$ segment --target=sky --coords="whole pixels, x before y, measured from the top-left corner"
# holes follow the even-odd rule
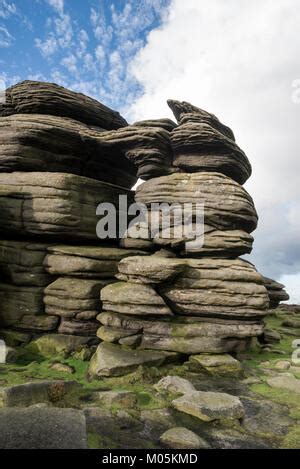
[[[300,9],[299,0],[164,0],[0,0],[0,86],[4,87],[25,79],[33,79],[51,81],[92,96],[122,113],[130,122],[147,118],[173,117],[165,102],[169,98],[188,101],[216,115],[234,130],[237,142],[246,153],[253,166],[253,174],[245,187],[252,196],[259,214],[259,227],[254,233],[255,241],[253,251],[249,258],[262,273],[285,283],[293,302],[300,302],[300,103]]]

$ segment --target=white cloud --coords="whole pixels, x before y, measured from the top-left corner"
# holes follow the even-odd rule
[[[300,271],[298,274],[292,275],[284,275],[278,280],[285,285],[288,285],[288,292],[290,296],[290,298],[289,302],[295,304],[300,304]]]
[[[0,18],[6,19],[7,18],[17,13],[17,9],[15,4],[7,1],[8,0],[0,0]]]
[[[54,8],[59,14],[63,14],[64,8],[64,0],[46,0],[48,4]]]
[[[61,64],[67,69],[70,74],[76,75],[78,74],[77,63],[77,58],[72,54],[71,54],[66,57],[62,59]]]
[[[166,99],[171,98],[189,101],[215,114],[225,123],[233,128],[239,145],[246,151],[253,167],[253,176],[245,186],[253,197],[260,216],[259,229],[253,234],[256,238],[252,259],[263,273],[279,278],[283,274],[296,275],[300,270],[299,225],[300,197],[299,175],[300,171],[300,134],[299,130],[300,104],[293,103],[292,96],[295,91],[292,85],[300,76],[299,60],[300,38],[299,32],[300,12],[298,0],[251,0],[226,0],[185,0],[173,0],[168,10],[163,16],[163,25],[149,33],[145,47],[141,49],[131,64],[131,72],[144,89],[143,95],[132,104],[128,116],[132,120],[155,117],[172,116],[166,104]]]
[[[4,26],[0,26],[0,48],[6,48],[10,46],[14,40],[14,38]]]
[[[40,51],[44,57],[48,57],[52,55],[56,52],[58,48],[58,44],[56,38],[52,35],[51,35],[44,41],[43,42],[40,38],[35,39],[35,44],[36,46]]]

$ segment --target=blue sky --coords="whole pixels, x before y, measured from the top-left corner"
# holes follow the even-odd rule
[[[163,15],[166,11],[170,0],[117,0],[113,1],[101,0],[0,0],[0,76],[8,85],[27,78],[52,81],[93,96],[103,101],[108,105],[119,110],[124,108],[142,92],[141,86],[130,72],[130,63],[138,51],[145,45],[147,36],[151,30],[159,27]]]
[[[165,102],[169,98],[188,101],[215,114],[234,130],[237,142],[246,153],[253,167],[253,174],[245,186],[253,198],[260,218],[258,229],[254,232],[255,242],[250,259],[263,274],[285,282],[293,300],[300,302],[300,155],[300,65],[299,61],[300,39],[299,29],[300,19],[299,0],[20,0],[0,0],[0,83],[8,85],[27,78],[52,81],[92,96],[122,113],[130,122],[150,118],[173,117]]]

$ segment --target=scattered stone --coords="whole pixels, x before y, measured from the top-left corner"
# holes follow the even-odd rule
[[[267,384],[271,387],[293,392],[299,394],[300,394],[300,380],[297,379],[293,374],[289,373],[282,373],[282,374],[275,376],[271,378],[267,379]]]
[[[89,370],[89,374],[94,377],[111,376],[119,376],[135,370],[139,365],[154,366],[158,366],[170,360],[175,360],[178,356],[178,354],[170,352],[147,350],[139,350],[139,351],[127,349],[117,345],[103,342],[98,347],[90,362]]]
[[[289,369],[291,365],[289,361],[282,361],[284,360],[276,362],[275,366],[273,366],[277,369],[282,370],[287,370]]]
[[[58,362],[53,364],[50,366],[50,369],[60,372],[71,374],[72,374],[75,372],[75,368],[69,365],[62,363]]]
[[[182,394],[189,393],[195,391],[195,387],[194,386],[191,382],[186,379],[182,378],[178,376],[167,376],[162,378],[159,382],[154,385],[154,388],[158,391],[165,391],[167,392],[177,394],[175,393]]]
[[[262,339],[263,343],[268,344],[276,343],[280,342],[281,338],[281,334],[277,331],[270,329],[265,328]]]
[[[169,448],[180,449],[207,449],[210,447],[207,442],[200,437],[196,434],[188,429],[183,427],[175,427],[168,430],[160,436],[160,441],[162,445]]]
[[[100,392],[96,392],[92,395],[102,404],[109,407],[115,406],[119,406],[127,408],[134,408],[137,403],[137,398],[134,392],[128,391],[102,391]]]
[[[79,384],[74,381],[59,381],[56,380],[50,381],[32,382],[6,387],[0,389],[0,407],[24,407],[39,403],[55,402],[64,398],[66,394],[73,390]]]
[[[286,319],[282,322],[282,326],[286,327],[295,328],[300,328],[300,320],[298,319]]]
[[[214,355],[202,354],[197,355],[190,355],[188,364],[192,367],[191,368],[197,371],[199,370],[204,371],[210,375],[229,376],[240,376],[243,370],[241,363],[230,355],[226,354]]]
[[[224,393],[194,391],[194,392],[186,394],[179,398],[172,401],[172,404],[174,408],[180,411],[194,416],[204,421],[210,421],[224,419],[241,419],[244,415],[244,409],[240,399],[234,396]]]
[[[86,424],[84,414],[81,410],[58,408],[50,408],[43,406],[33,406],[28,408],[22,408],[14,409],[12,408],[0,410],[0,445],[1,449],[87,449],[87,443]]]

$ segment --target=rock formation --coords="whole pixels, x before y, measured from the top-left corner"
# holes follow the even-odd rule
[[[157,350],[189,355],[204,353],[223,353],[243,350],[250,345],[252,339],[263,334],[263,317],[268,313],[269,299],[263,278],[250,263],[237,257],[251,251],[253,239],[251,233],[257,227],[257,214],[251,197],[242,186],[251,174],[251,166],[246,156],[235,142],[233,132],[214,116],[187,103],[168,101],[179,125],[164,130],[170,157],[166,158],[166,153],[161,151],[159,159],[152,159],[151,171],[143,171],[149,160],[147,152],[132,159],[147,180],[136,189],[135,201],[147,208],[143,218],[129,228],[123,246],[143,247],[148,242],[147,249],[156,251],[153,255],[128,257],[119,262],[117,282],[104,287],[101,292],[102,307],[103,311],[98,318],[102,325],[98,332],[98,337],[105,342],[114,344],[114,357],[111,361],[111,374],[121,374],[125,364],[120,351],[124,345],[131,348],[134,357],[144,350]],[[101,364],[103,360],[107,361],[108,350],[101,344],[91,362],[90,373],[97,376],[109,375],[108,365],[104,370]],[[186,233],[184,227],[186,221],[193,229],[197,223],[197,202],[204,205],[203,242],[195,243],[197,236],[194,229]],[[187,218],[176,216],[176,207],[184,210],[186,204],[191,204]],[[147,222],[153,215],[158,221],[158,228],[154,232]],[[173,207],[165,224],[163,204]],[[133,229],[140,230],[140,240],[133,236]],[[120,368],[116,373],[117,362]]]
[[[269,296],[270,306],[270,308],[277,308],[282,301],[287,301],[289,300],[289,296],[287,292],[285,290],[285,286],[282,284],[272,279],[263,276],[263,280]]]
[[[272,306],[285,297],[281,287],[263,278],[250,263],[237,257],[252,251],[253,236],[258,219],[252,198],[241,185],[251,176],[251,166],[245,154],[237,145],[232,131],[213,115],[186,102],[168,101],[178,124],[169,119],[146,120],[129,125],[120,115],[95,100],[53,84],[25,81],[6,90],[6,102],[0,106],[0,275],[0,324],[2,328],[24,331],[41,342],[43,334],[52,334],[63,349],[63,340],[93,344],[101,341],[91,361],[89,373],[95,376],[116,376],[131,371],[140,365],[157,365],[199,354],[219,354],[243,350],[251,344],[252,339],[262,335],[270,297]],[[118,209],[119,195],[126,195],[130,204],[134,195],[130,189],[136,182],[138,176],[146,180],[135,192],[135,202],[143,207],[144,218],[131,222],[123,239],[99,240],[96,233],[97,221],[96,208],[100,202],[110,203]],[[198,224],[198,203],[204,208],[201,237],[196,231]],[[173,207],[166,225],[161,203]],[[153,232],[147,222],[152,216],[158,220],[158,228]],[[187,204],[189,208],[186,218],[178,218],[175,209],[185,210]]]

